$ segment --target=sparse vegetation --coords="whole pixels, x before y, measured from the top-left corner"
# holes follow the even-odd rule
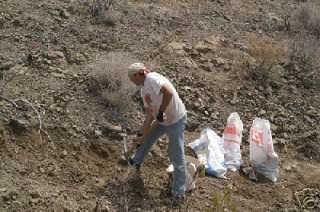
[[[267,83],[270,81],[272,74],[272,69],[286,58],[287,53],[284,47],[267,37],[258,37],[255,35],[251,35],[249,38],[248,51],[249,55],[255,60],[253,62],[249,62],[249,60],[245,59],[241,62],[240,67],[245,73],[245,77],[254,80],[258,81],[262,83]]]
[[[127,67],[133,60],[129,58],[123,53],[110,53],[104,60],[99,59],[93,68],[88,83],[88,88],[90,92],[96,95],[101,97],[104,103],[108,106],[110,106],[118,110],[118,112],[126,112],[132,110],[132,97],[136,90],[135,86],[129,81],[127,74]]]
[[[227,211],[236,212],[237,210],[236,205],[232,202],[231,197],[231,190],[227,188],[223,191],[223,194],[217,193],[215,193],[212,199],[213,209],[208,210],[208,212],[222,212]]]
[[[320,50],[319,46],[320,44],[319,40],[313,38],[313,37],[303,34],[299,34],[292,42],[290,46],[289,55],[289,60],[286,68],[290,75],[292,75],[297,78],[297,83],[301,83],[306,88],[316,87],[320,87],[319,82],[320,76],[319,65],[319,61],[318,57]]]
[[[293,17],[293,22],[297,31],[299,31],[301,28],[310,32],[314,35],[319,39],[320,37],[320,6],[315,3],[310,2],[307,3],[303,3],[297,10],[294,16]]]
[[[97,0],[39,1],[11,0],[0,2],[0,69],[3,75],[0,83],[0,110],[0,211],[199,211],[282,211],[300,209],[293,195],[305,188],[318,188],[320,171],[319,160],[320,91],[316,90],[313,83],[320,82],[319,73],[319,42],[314,33],[303,28],[299,30],[293,23],[294,9],[302,6],[302,0],[252,1],[191,1],[145,0],[133,1],[123,0],[113,1],[110,8],[101,8],[105,19],[89,9]],[[218,179],[207,176],[197,181],[196,190],[186,198],[181,208],[174,208],[166,186],[168,179],[166,169],[170,162],[167,158],[168,139],[163,137],[154,145],[143,164],[140,182],[127,180],[128,168],[122,150],[125,139],[130,153],[143,142],[136,135],[143,122],[143,113],[139,93],[127,77],[127,67],[131,62],[144,62],[149,68],[166,76],[174,83],[188,110],[188,120],[185,138],[186,144],[199,137],[199,132],[206,126],[218,131],[223,130],[226,117],[235,110],[240,114],[246,129],[252,124],[252,118],[259,117],[270,120],[276,149],[282,162],[279,166],[282,175],[279,183],[273,184],[254,182],[238,172],[228,174],[229,180]],[[248,142],[242,142],[243,165],[248,164],[250,148]],[[43,142],[39,138],[39,116],[51,139],[42,134]],[[35,107],[21,102],[16,99],[26,99]],[[25,132],[18,134],[17,127],[25,127]],[[248,32],[257,34],[248,42]],[[186,151],[186,156],[195,157],[190,151]],[[244,131],[244,141],[248,136],[248,131]],[[307,0],[315,3],[319,5],[319,0]],[[283,30],[284,20],[287,27],[288,31]],[[299,195],[302,207],[304,197]],[[286,48],[290,49],[288,58]],[[283,18],[283,14],[290,14]]]

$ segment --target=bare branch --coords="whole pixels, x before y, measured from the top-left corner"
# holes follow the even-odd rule
[[[40,112],[36,109],[36,108],[31,102],[26,99],[23,99],[11,100],[5,97],[0,95],[0,99],[4,100],[8,102],[13,106],[18,109],[23,109],[16,103],[20,101],[32,108],[32,110],[36,113],[39,124],[39,127],[38,132],[40,136],[40,140],[42,141],[42,133],[46,135],[49,141],[52,141],[50,136],[43,128],[43,124]]]
[[[14,108],[19,108],[19,107],[16,103],[16,102],[5,97],[0,95],[0,99],[1,99],[11,104],[12,104],[12,106],[16,107]]]

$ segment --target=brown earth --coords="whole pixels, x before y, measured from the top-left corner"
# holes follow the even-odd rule
[[[312,71],[285,58],[274,65],[270,75],[260,76],[259,72],[249,75],[241,66],[242,59],[255,60],[248,52],[250,36],[254,35],[267,37],[280,44],[283,49],[290,49],[290,43],[299,32],[288,30],[286,19],[302,2],[294,0],[240,0],[128,1],[124,0],[114,1],[104,16],[93,17],[90,8],[92,0],[50,0],[46,1],[2,0],[0,4],[0,186],[0,211],[169,211],[173,210],[190,211],[230,211],[221,207],[243,211],[298,211],[302,209],[295,197],[295,193],[307,188],[320,189],[320,128],[319,70]],[[229,181],[206,176],[198,179],[197,190],[188,195],[185,205],[175,209],[168,201],[168,177],[165,171],[169,163],[167,155],[167,138],[161,139],[148,156],[143,165],[141,178],[131,180],[129,170],[122,160],[122,138],[127,135],[130,148],[139,144],[134,137],[142,121],[143,114],[137,93],[127,98],[133,86],[127,82],[125,66],[136,60],[143,62],[172,80],[187,106],[188,112],[187,143],[197,138],[204,127],[212,127],[220,136],[230,112],[238,111],[244,123],[244,136],[242,150],[244,161],[248,164],[249,147],[248,133],[254,117],[260,117],[270,120],[276,150],[280,157],[280,174],[278,182],[255,182],[238,173],[229,173]],[[213,201],[229,191],[231,200],[220,200],[218,204]],[[310,211],[320,210],[319,193],[317,203]],[[43,130],[39,133],[39,115]]]

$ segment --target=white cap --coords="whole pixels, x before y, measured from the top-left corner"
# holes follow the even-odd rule
[[[128,68],[128,76],[130,77],[135,74],[139,72],[139,71],[144,69],[146,68],[144,64],[142,63],[136,62],[138,63],[135,63],[131,64]]]

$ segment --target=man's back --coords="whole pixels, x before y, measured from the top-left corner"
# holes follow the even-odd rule
[[[158,114],[159,108],[162,101],[163,95],[160,90],[162,86],[166,85],[170,87],[172,91],[172,98],[165,112],[164,110],[165,116],[165,121],[160,124],[166,125],[170,125],[176,122],[186,114],[186,109],[176,90],[170,81],[162,75],[155,72],[152,72],[147,74],[145,79],[144,84],[141,90],[141,95],[143,99],[144,106],[149,109],[154,117]]]

